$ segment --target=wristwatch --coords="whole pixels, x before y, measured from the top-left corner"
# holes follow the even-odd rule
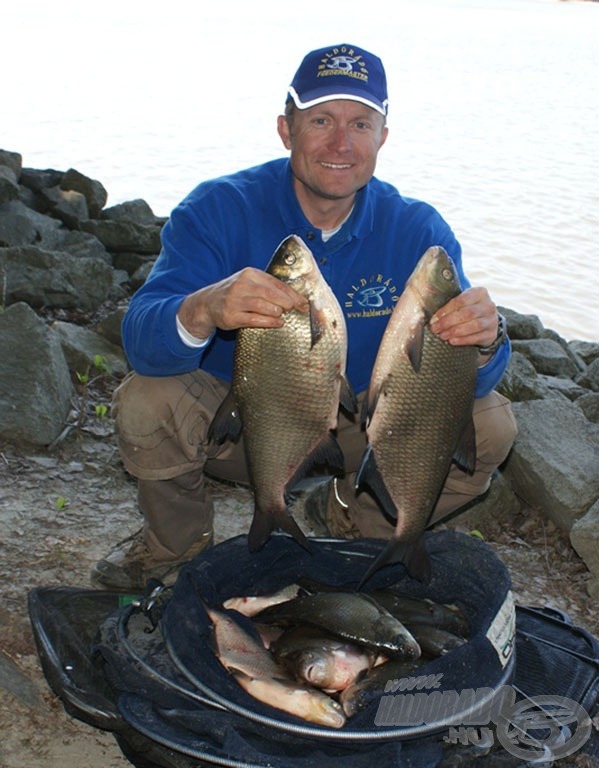
[[[483,347],[479,345],[477,348],[479,353],[485,356],[490,356],[495,354],[503,343],[507,340],[507,332],[505,317],[498,313],[498,331],[495,340],[488,346]]]

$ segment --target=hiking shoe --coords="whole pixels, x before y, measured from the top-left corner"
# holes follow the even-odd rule
[[[182,555],[174,560],[157,560],[150,551],[143,537],[143,528],[133,534],[117,544],[111,552],[93,566],[90,577],[92,582],[104,588],[135,590],[144,590],[148,579],[156,579],[168,586],[173,584],[182,566],[198,554],[213,544],[213,531],[207,532]]]
[[[325,535],[342,538],[357,538],[361,535],[349,514],[349,507],[340,499],[337,489],[337,477],[327,477],[312,488],[305,496],[302,506],[302,511],[307,522],[317,535]]]

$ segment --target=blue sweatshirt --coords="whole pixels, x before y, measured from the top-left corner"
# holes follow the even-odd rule
[[[281,159],[199,184],[173,211],[162,232],[162,250],[145,284],[134,294],[123,321],[123,342],[132,369],[145,376],[170,376],[201,368],[224,380],[231,380],[236,333],[217,330],[209,345],[199,349],[188,346],[181,339],[176,326],[176,315],[184,297],[200,288],[217,282],[245,267],[265,268],[279,243],[290,234],[299,235],[308,245],[345,313],[348,335],[347,374],[356,394],[367,388],[379,343],[396,300],[422,254],[432,245],[443,246],[455,262],[463,289],[471,286],[463,271],[460,245],[446,222],[430,204],[404,197],[391,185],[374,178],[358,192],[353,212],[338,233],[325,242],[320,231],[305,218],[295,195],[289,159]],[[490,361],[479,369],[476,396],[482,397],[495,387],[506,368],[511,348],[506,343]]]

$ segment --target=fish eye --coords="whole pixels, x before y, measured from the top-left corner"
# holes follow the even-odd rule
[[[285,256],[284,260],[286,265],[291,266],[297,261],[297,256],[293,253],[287,253]]]
[[[444,268],[442,271],[443,278],[447,280],[451,280],[453,275],[452,271],[448,268]]]

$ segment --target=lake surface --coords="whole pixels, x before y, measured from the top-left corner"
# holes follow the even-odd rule
[[[390,96],[389,139],[380,154],[376,175],[395,184],[403,194],[431,201],[451,224],[463,246],[465,267],[472,283],[486,285],[497,303],[538,317],[567,339],[599,340],[599,128],[599,3],[552,0],[396,0],[390,10],[351,0],[329,5],[313,0],[270,11],[270,3],[231,1],[209,11],[180,0],[166,3],[136,0],[91,5],[68,0],[23,0],[0,13],[3,42],[0,52],[3,106],[0,121],[0,148],[22,153],[25,167],[75,169],[100,180],[109,192],[108,205],[143,197],[158,215],[165,215],[201,180],[285,154],[276,132],[276,117],[282,110],[287,86],[303,55],[310,49],[348,41],[381,55],[387,69]]]

